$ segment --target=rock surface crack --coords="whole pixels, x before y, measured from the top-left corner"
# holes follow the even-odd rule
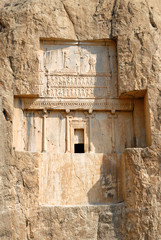
[[[112,39],[113,36],[113,18],[115,14],[116,7],[117,3],[117,0],[114,0],[114,3],[111,14],[112,19],[111,20],[111,34],[110,35]]]
[[[78,35],[77,35],[74,22],[70,15],[70,14],[67,8],[63,2],[62,0],[62,4],[65,11],[73,27],[74,32],[77,39],[78,39]]]
[[[76,167],[74,163],[74,173],[76,177],[82,184],[82,188],[84,192],[86,192],[84,187],[84,183],[80,177],[78,175],[76,171]]]
[[[155,23],[153,15],[151,11],[148,3],[147,0],[145,0],[145,2],[149,11],[149,19],[150,23],[153,28],[157,28],[157,24]]]

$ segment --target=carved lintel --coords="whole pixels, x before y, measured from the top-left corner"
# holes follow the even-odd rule
[[[82,99],[62,99],[60,100],[49,98],[44,99],[40,98],[23,98],[22,100],[24,109],[30,109],[35,110],[33,109],[40,110],[45,108],[48,109],[53,110],[55,109],[60,110],[64,110],[68,109],[73,110],[80,110],[78,109],[85,110],[89,110],[90,108],[90,111],[99,110],[111,111],[111,109],[113,114],[115,110],[116,111],[133,111],[133,106],[134,104],[132,99],[92,99],[88,100]]]

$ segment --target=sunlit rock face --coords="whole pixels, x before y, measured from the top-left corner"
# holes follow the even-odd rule
[[[1,220],[0,239],[41,239],[45,240],[52,239],[95,239],[99,240],[124,239],[160,239],[161,233],[160,224],[160,187],[161,133],[161,82],[160,55],[161,51],[160,36],[160,4],[156,1],[138,2],[128,1],[51,1],[11,1],[3,0],[0,4],[0,45],[1,53],[0,64],[1,68],[0,91],[0,129],[1,135],[0,150],[1,168],[0,177],[1,207],[0,216]]]
[[[120,99],[118,93],[118,79],[116,46],[116,42],[111,40],[101,41],[47,41],[44,40],[40,42],[41,48],[39,52],[40,60],[39,78],[40,84],[36,85],[31,94],[27,94],[27,98],[24,98],[22,94],[14,99],[15,104],[14,113],[14,136],[15,151],[46,152],[43,156],[43,162],[40,161],[40,184],[39,186],[40,202],[44,204],[61,205],[73,205],[102,204],[115,203],[123,201],[122,180],[121,153],[127,148],[142,147],[146,147],[146,129],[145,118],[148,119],[144,106],[144,98],[132,98]],[[38,93],[38,97],[32,97]]]

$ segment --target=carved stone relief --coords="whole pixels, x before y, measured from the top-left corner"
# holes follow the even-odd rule
[[[53,42],[41,41],[40,62],[40,85],[36,87],[38,87],[39,95],[43,97],[46,96],[56,98],[69,98],[92,99],[112,97],[117,97],[117,71],[116,56],[115,43],[111,41],[112,42],[101,41],[90,43],[92,42]]]
[[[143,111],[143,101],[138,100],[132,103],[134,110],[128,106],[122,110],[120,110],[122,105],[117,104],[113,110],[94,111],[90,113],[87,110],[81,111],[72,110],[69,112],[51,108],[46,105],[46,109],[39,107],[39,105],[34,106],[32,105],[28,108],[26,108],[24,103],[17,98],[15,101],[15,121],[21,120],[21,124],[16,124],[14,128],[15,132],[15,140],[14,142],[16,150],[37,151],[41,152],[46,151],[52,151],[56,153],[63,153],[67,152],[74,153],[74,129],[83,129],[84,135],[85,152],[102,153],[121,153],[126,147],[146,147],[144,118]],[[19,142],[24,143],[19,145]]]
[[[87,110],[91,112],[95,110],[110,111],[114,112],[117,111],[131,111],[133,110],[134,102],[132,99],[109,99],[103,100],[105,99],[95,100],[85,100],[81,101],[78,99],[73,100],[73,99],[68,100],[66,99],[61,100],[49,99],[48,98],[44,99],[38,98],[40,99],[32,98],[24,98],[22,102],[22,108],[25,109],[30,109],[34,110],[48,108],[46,109],[55,110],[66,110],[67,112],[71,110]]]
[[[13,146],[16,151],[26,151],[43,153],[40,162],[40,190],[39,195],[40,203],[47,204],[61,205],[84,204],[104,204],[121,201],[123,200],[121,189],[122,180],[121,171],[121,162],[120,155],[125,148],[142,147],[146,147],[146,141],[147,121],[145,119],[147,112],[147,106],[144,113],[144,99],[119,99],[117,92],[117,75],[116,44],[112,41],[75,42],[63,41],[41,41],[40,58],[40,84],[33,87],[33,95],[39,94],[39,97],[16,97],[15,101]],[[77,152],[75,147],[79,147],[83,146],[83,152]]]

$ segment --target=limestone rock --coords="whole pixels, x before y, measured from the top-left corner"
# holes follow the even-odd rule
[[[90,1],[80,0],[45,1],[41,0],[0,0],[0,73],[0,134],[1,138],[0,145],[0,240],[51,239],[77,239],[104,240],[118,239],[135,240],[150,239],[157,240],[161,239],[161,229],[160,225],[161,215],[161,207],[160,202],[161,196],[160,177],[161,155],[161,45],[160,39],[161,33],[161,8],[160,1],[148,0],[143,1],[121,0],[94,0]],[[33,94],[34,85],[39,85],[40,40],[61,40],[82,42],[84,41],[103,40],[105,39],[114,40],[117,47],[118,81],[116,99],[133,101],[144,98],[144,104],[146,119],[146,126],[139,128],[146,133],[147,143],[140,139],[141,145],[131,145],[124,147],[118,153],[121,160],[117,170],[117,189],[121,192],[120,198],[123,203],[114,202],[110,205],[62,206],[54,206],[50,197],[45,195],[54,190],[48,184],[54,180],[46,178],[51,175],[55,179],[52,170],[52,162],[46,156],[51,172],[43,173],[42,167],[45,162],[45,156],[53,154],[27,151],[22,146],[22,141],[18,142],[19,149],[15,149],[14,133],[15,129],[14,96],[19,97],[33,98],[38,97]],[[76,178],[77,183],[73,192],[83,185],[78,178],[84,175],[78,170]],[[92,184],[92,179],[90,174],[89,181],[85,182],[87,187],[88,183]],[[104,131],[100,127],[100,131],[103,137]],[[17,126],[24,130],[23,124]],[[112,171],[104,173],[109,176]],[[145,137],[137,130],[138,135]],[[46,186],[47,192],[41,187]],[[51,149],[53,143],[50,137]],[[119,143],[125,140],[120,138]],[[56,165],[59,159],[55,158]],[[110,178],[109,185],[113,183]],[[69,186],[67,181],[64,186]],[[52,124],[52,130],[56,130]],[[91,161],[90,156],[86,158]],[[91,170],[89,166],[87,173]],[[100,126],[105,126],[103,122]],[[108,151],[112,149],[108,146]],[[69,164],[71,159],[67,159]],[[27,141],[23,139],[26,145]],[[116,180],[116,174],[113,180]]]

